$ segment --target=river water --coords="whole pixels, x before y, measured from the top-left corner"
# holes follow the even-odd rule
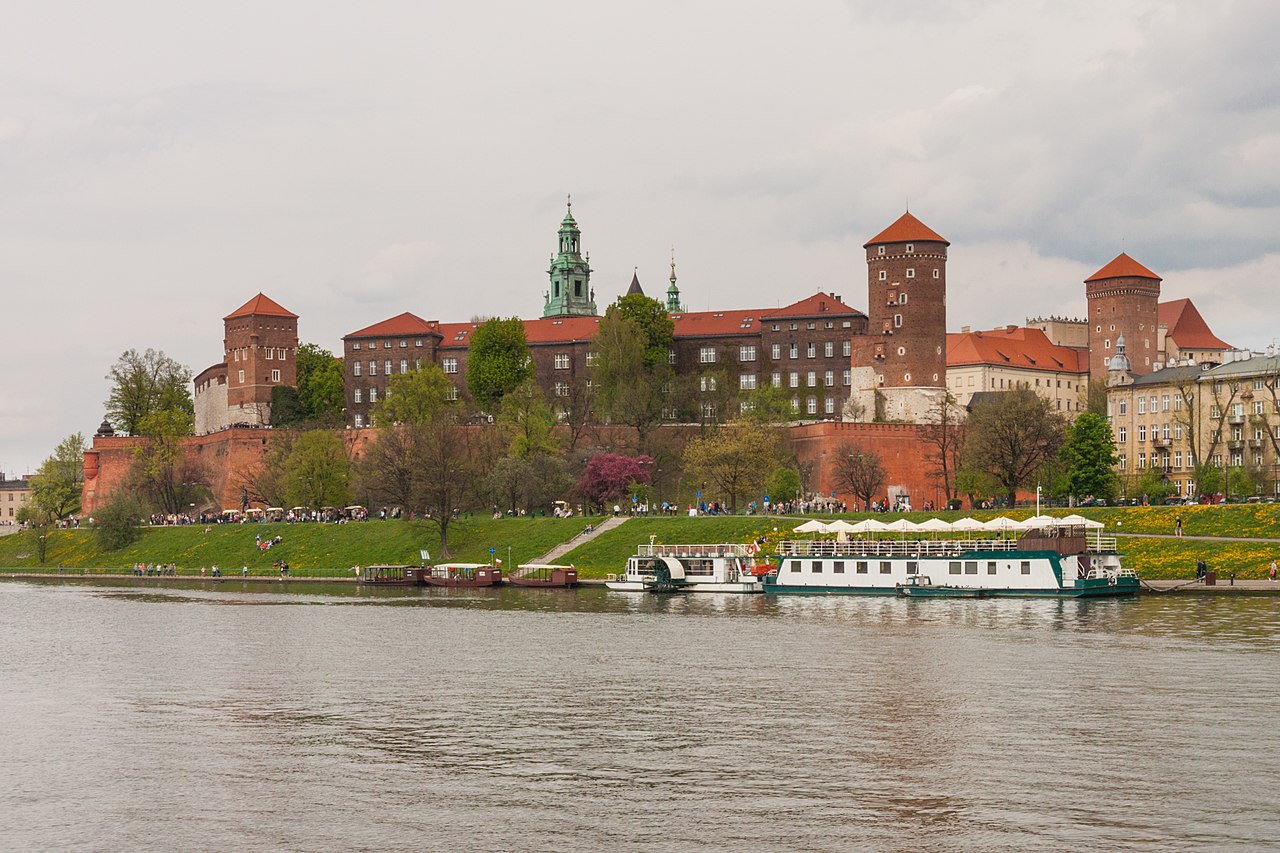
[[[350,585],[108,585],[0,582],[0,846],[4,849],[217,850],[1254,850],[1280,840],[1280,598],[1148,596],[1136,601],[907,600],[844,597],[642,596],[602,591],[364,591]]]

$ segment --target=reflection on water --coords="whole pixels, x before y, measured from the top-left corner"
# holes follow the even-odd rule
[[[599,591],[370,589],[347,585],[195,584],[170,586],[0,584],[0,713],[6,721],[0,836],[6,848],[165,849],[847,849],[976,850],[1251,849],[1280,837],[1277,632],[1279,611],[1273,598],[1155,596],[1132,601],[926,601],[828,596],[634,595]]]

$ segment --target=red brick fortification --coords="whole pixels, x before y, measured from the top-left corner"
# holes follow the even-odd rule
[[[853,509],[862,508],[838,481],[834,461],[844,445],[850,444],[879,456],[886,473],[885,485],[877,497],[883,499],[891,493],[909,495],[913,509],[920,509],[926,501],[932,501],[934,506],[941,507],[946,500],[941,484],[930,472],[934,465],[929,458],[933,450],[924,438],[927,426],[912,424],[856,423],[822,422],[793,427],[789,430],[792,447],[801,463],[813,462],[813,491],[829,497],[833,491]]]
[[[1158,358],[1158,307],[1161,278],[1126,254],[1122,253],[1085,282],[1088,305],[1089,363],[1091,380],[1107,378],[1109,359],[1117,354],[1118,341],[1122,336],[1133,374],[1143,375],[1153,371],[1153,362]]]

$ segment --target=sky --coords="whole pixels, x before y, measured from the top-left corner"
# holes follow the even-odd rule
[[[991,328],[1046,314],[1083,315],[1083,279],[1124,250],[1163,277],[1163,298],[1192,297],[1216,333],[1234,345],[1262,349],[1280,335],[1275,298],[1280,267],[1280,3],[1228,2],[856,2],[409,2],[7,3],[0,43],[0,319],[7,355],[0,364],[0,472],[32,471],[64,435],[93,432],[103,419],[107,370],[124,349],[158,348],[197,372],[221,360],[222,318],[261,290],[300,316],[300,338],[340,353],[342,335],[407,310],[439,321],[539,313],[566,195],[571,194],[600,307],[625,291],[634,270],[651,296],[665,291],[673,245],[681,288],[691,310],[779,307],[822,290],[866,310],[865,242],[908,208],[949,240],[948,327]]]

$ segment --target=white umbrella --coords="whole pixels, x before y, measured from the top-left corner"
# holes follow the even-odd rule
[[[1050,528],[1059,526],[1061,522],[1057,518],[1045,515],[1038,515],[1027,519],[1025,523],[1027,529],[1044,528]]]
[[[900,518],[885,525],[885,529],[894,532],[914,532],[919,529],[917,524],[905,518]]]
[[[1005,532],[1015,530],[1025,530],[1026,526],[1025,522],[1017,521],[1007,517],[1001,516],[989,520],[983,524],[983,530]]]
[[[847,533],[857,532],[854,524],[842,519],[838,519],[826,524],[826,532]]]
[[[1096,529],[1105,527],[1104,523],[1089,519],[1077,514],[1073,514],[1060,519],[1060,523],[1065,526],[1077,526]]]
[[[957,531],[979,531],[985,529],[983,522],[977,520],[971,517],[965,517],[951,523],[951,529]]]
[[[921,531],[934,532],[949,532],[953,530],[952,524],[944,520],[936,518],[930,518],[918,524],[917,529]]]
[[[794,528],[794,532],[805,533],[823,533],[828,532],[828,526],[819,520],[809,520]]]
[[[853,525],[853,532],[859,533],[878,532],[882,532],[888,529],[888,525],[875,519],[868,518],[858,522]]]

